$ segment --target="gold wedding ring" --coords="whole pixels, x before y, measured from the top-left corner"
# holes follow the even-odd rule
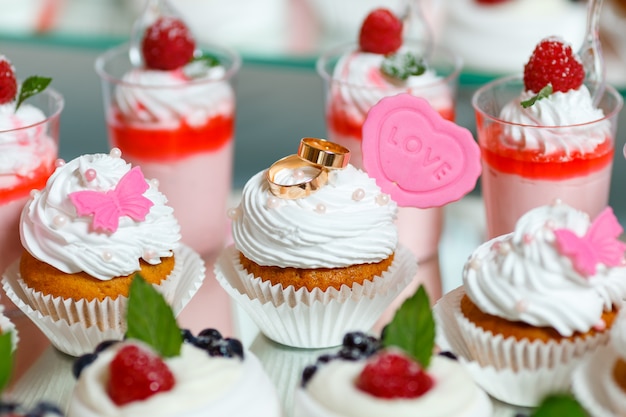
[[[297,155],[291,155],[278,160],[267,169],[266,176],[270,190],[275,196],[285,199],[296,199],[305,197],[316,191],[327,183],[328,179],[328,171],[323,167],[314,164],[309,161],[304,159]],[[283,184],[276,182],[276,174],[280,171],[286,169],[296,170],[312,168],[317,172],[314,176],[309,178],[304,178],[303,181],[293,184]],[[301,173],[306,176],[306,171]]]
[[[333,142],[322,139],[306,137],[302,139],[299,146],[298,153],[299,156],[317,165],[331,169],[342,169],[348,164],[350,157],[350,150]]]

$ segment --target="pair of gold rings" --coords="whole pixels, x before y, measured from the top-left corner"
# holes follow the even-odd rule
[[[308,196],[322,187],[328,182],[328,170],[333,169],[343,169],[349,163],[350,151],[341,145],[320,138],[303,138],[300,143],[298,153],[280,159],[270,166],[266,172],[266,176],[270,190],[275,196],[286,199],[296,199]],[[290,169],[296,182],[292,184],[282,183],[277,179],[277,174],[284,169]]]

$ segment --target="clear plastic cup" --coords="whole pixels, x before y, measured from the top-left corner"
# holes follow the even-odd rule
[[[513,231],[516,222],[527,211],[535,207],[552,203],[558,199],[589,214],[593,219],[608,204],[611,175],[618,116],[623,104],[622,96],[608,84],[598,106],[604,113],[605,117],[588,123],[566,126],[535,126],[510,123],[500,118],[500,113],[505,104],[518,99],[525,86],[520,75],[495,80],[478,89],[473,96],[472,102],[475,112],[478,139],[481,150],[483,168],[481,182],[487,220],[488,239]]]
[[[49,87],[42,92],[29,98],[21,104],[19,111],[31,113],[31,106],[40,110],[46,118],[36,123],[18,127],[4,128],[5,124],[0,125],[0,222],[4,231],[0,234],[0,271],[4,271],[6,267],[18,258],[23,251],[19,233],[19,221],[21,212],[33,189],[44,189],[47,180],[55,168],[55,162],[58,157],[60,118],[64,105],[63,95]],[[12,102],[3,106],[15,106]]]
[[[353,43],[337,47],[320,56],[316,65],[318,72],[325,82],[325,112],[328,140],[341,144],[351,150],[351,164],[363,170],[361,146],[362,136],[362,126],[369,110],[373,106],[382,98],[403,93],[407,93],[424,98],[446,119],[453,121],[455,117],[456,94],[462,63],[461,59],[444,48],[417,41],[405,41],[403,46],[427,58],[428,66],[436,70],[437,78],[424,77],[422,82],[407,86],[403,85],[391,86],[387,83],[380,85],[371,81],[374,74],[365,72],[361,80],[346,80],[338,67],[338,63],[349,58],[350,54],[358,51],[358,45]],[[438,249],[443,227],[443,207],[423,209],[401,206],[398,215],[399,242],[412,250],[421,264],[438,257]],[[441,282],[427,282],[427,287],[433,299],[437,299],[441,292]]]
[[[140,166],[146,178],[158,180],[160,190],[168,199],[181,226],[182,241],[206,258],[212,256],[222,249],[228,233],[227,206],[232,184],[236,105],[233,81],[241,65],[241,58],[233,50],[212,45],[197,45],[203,52],[217,57],[224,71],[211,79],[199,78],[183,82],[172,82],[175,72],[153,71],[155,76],[146,75],[142,69],[134,79],[124,77],[134,69],[129,61],[128,44],[107,51],[96,59],[95,68],[102,81],[104,105],[110,146],[120,148],[124,159],[133,164]]]

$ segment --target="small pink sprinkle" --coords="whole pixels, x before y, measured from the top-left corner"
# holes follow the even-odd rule
[[[115,147],[110,150],[110,154],[109,155],[114,158],[120,158],[122,153],[120,149],[116,147]]]
[[[594,330],[599,331],[604,331],[606,328],[606,322],[602,319],[600,319],[594,326]]]
[[[389,196],[386,194],[379,194],[376,198],[376,203],[379,205],[383,206],[388,204],[389,202]]]
[[[102,253],[102,257],[104,261],[108,262],[112,260],[113,256],[113,254],[109,251],[105,251]]]
[[[60,158],[58,159],[56,159],[54,164],[56,168],[57,168],[61,167],[65,165],[65,160]]]
[[[523,241],[525,244],[529,244],[533,242],[534,238],[532,234],[528,233],[525,233],[523,237]]]
[[[274,209],[278,207],[280,203],[279,198],[278,198],[274,196],[269,196],[266,203],[267,208],[272,209]]]
[[[499,250],[501,246],[501,242],[499,241],[497,241],[492,244],[491,249],[494,251],[499,251]]]
[[[522,313],[526,312],[528,308],[528,301],[523,299],[521,300],[520,300],[516,303],[515,308],[517,312]]]
[[[355,190],[352,195],[352,199],[355,201],[361,201],[365,196],[365,191],[361,188],[359,188]]]
[[[93,181],[97,176],[95,169],[91,168],[90,168],[86,170],[84,174],[85,179],[89,182]]]
[[[324,204],[320,203],[316,206],[315,210],[317,213],[324,214],[326,211],[326,206]]]

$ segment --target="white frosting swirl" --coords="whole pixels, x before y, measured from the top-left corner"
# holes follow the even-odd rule
[[[594,107],[590,93],[587,87],[583,85],[578,89],[565,92],[556,92],[543,99],[538,100],[531,106],[524,108],[520,103],[534,97],[535,93],[528,91],[524,91],[519,98],[506,104],[501,110],[500,118],[512,124],[505,127],[505,133],[502,138],[507,146],[518,148],[541,150],[543,154],[551,154],[557,152],[564,152],[568,154],[574,151],[585,153],[593,152],[596,146],[606,141],[607,137],[612,137],[611,121],[603,120],[604,114],[602,110]],[[545,127],[556,127],[551,129]]]
[[[143,221],[136,221],[127,216],[120,216],[118,229],[111,233],[99,232],[92,230],[92,216],[78,216],[75,207],[68,195],[74,192],[86,190],[103,191],[114,189],[120,180],[132,167],[122,159],[103,154],[94,154],[79,157],[58,168],[49,179],[45,189],[34,194],[27,203],[21,215],[20,231],[23,247],[36,258],[66,273],[75,273],[83,271],[96,278],[106,280],[119,276],[128,275],[140,269],[140,258],[151,264],[160,264],[160,257],[172,257],[172,250],[178,247],[180,238],[180,227],[173,214],[173,209],[166,205],[167,199],[152,182],[146,180],[151,187],[142,195],[154,203]],[[95,170],[96,178],[90,182],[85,179],[86,171],[90,169]]]
[[[584,213],[564,204],[557,204],[533,209],[520,218],[513,233],[496,238],[481,245],[472,255],[466,264],[463,273],[463,282],[466,293],[481,311],[512,321],[521,321],[539,327],[552,327],[564,336],[571,336],[575,331],[586,332],[599,323],[603,310],[611,310],[613,306],[620,306],[626,296],[626,267],[610,267],[600,263],[597,267],[596,274],[589,277],[582,276],[574,267],[569,257],[562,255],[556,246],[554,230],[566,228],[581,237],[586,233],[590,225],[589,217]]]
[[[444,357],[434,356],[427,373],[434,379],[434,386],[423,395],[414,399],[388,399],[378,398],[360,390],[355,386],[354,382],[365,365],[366,361],[354,361],[334,360],[324,365],[320,366],[306,386],[305,390],[298,391],[297,406],[302,409],[300,415],[304,417],[378,417],[383,416],[406,417],[422,416],[443,417],[482,417],[491,415],[491,405],[486,395],[476,385],[470,376],[459,363]]]
[[[57,146],[54,140],[46,133],[46,124],[42,122],[47,118],[41,110],[27,103],[23,103],[17,111],[15,111],[15,103],[0,105],[0,187],[8,187],[19,181],[19,177],[30,177],[39,166],[51,166],[57,154]]]
[[[137,68],[124,75],[123,80],[115,91],[115,103],[121,112],[127,120],[143,123],[158,123],[169,126],[177,127],[183,119],[189,126],[201,126],[210,118],[220,114],[230,114],[234,112],[234,91],[228,82],[224,81],[225,69],[219,65],[211,68],[204,76],[189,78],[182,69],[170,71],[149,70]]]
[[[236,218],[232,221],[232,232],[236,248],[248,258],[261,265],[302,268],[341,267],[358,264],[378,262],[390,256],[395,250],[398,242],[397,229],[394,222],[397,211],[397,204],[384,195],[373,179],[349,164],[345,169],[329,171],[329,183],[307,197],[292,200],[275,197],[270,191],[263,170],[252,177],[245,186]],[[278,172],[291,177],[292,170]],[[279,178],[280,183],[287,183],[286,178]],[[361,199],[355,198],[356,193],[360,195]]]
[[[133,402],[118,407],[109,397],[106,390],[109,372],[108,367],[116,352],[121,348],[122,344],[108,349],[98,355],[98,359],[83,370],[71,396],[68,413],[68,417],[135,417],[140,416],[163,417],[194,417],[217,416],[242,417],[280,417],[280,407],[276,392],[258,360],[251,353],[245,352],[245,361],[234,358],[210,357],[207,352],[188,344],[183,344],[180,356],[164,360],[176,379],[174,387],[169,391],[156,394],[142,401]]]
[[[453,107],[453,100],[452,93],[442,78],[433,69],[429,68],[421,75],[408,77],[406,81],[393,80],[382,73],[381,66],[385,57],[382,55],[357,51],[342,56],[336,65],[332,77],[333,81],[331,93],[333,102],[357,120],[364,120],[370,108],[383,98],[389,96],[401,93],[406,93],[425,98],[436,109],[447,109]],[[400,53],[405,50],[401,48]]]

